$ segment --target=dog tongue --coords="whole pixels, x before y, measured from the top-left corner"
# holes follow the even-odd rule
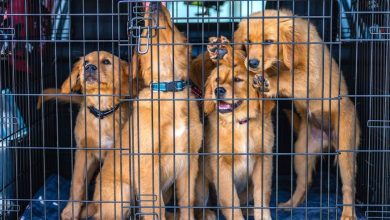
[[[222,110],[231,109],[231,104],[224,102],[220,102],[219,105],[219,109],[224,109]]]

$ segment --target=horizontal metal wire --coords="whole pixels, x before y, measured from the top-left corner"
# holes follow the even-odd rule
[[[291,18],[298,19],[296,18],[311,19],[329,19],[332,17],[330,16],[316,16],[312,15],[308,16],[298,16],[300,15],[292,16],[287,16],[283,15],[279,16],[252,16],[250,17],[246,16],[242,16],[236,15],[238,16],[218,16],[212,17],[214,16],[200,17],[180,17],[178,16],[170,18],[174,21],[177,20],[199,20],[206,19],[204,20],[213,19],[239,19],[237,20],[246,19],[250,19],[248,20],[255,19],[276,19]],[[130,16],[130,14],[128,13],[84,13],[86,14],[80,13],[68,13],[70,14],[66,14],[66,16],[75,16],[86,17],[90,16],[92,17],[103,16],[101,17],[108,16]],[[6,15],[9,16],[27,16],[31,17],[38,16],[36,17],[49,16],[64,16],[64,14],[42,13],[31,14],[25,13],[27,14],[19,13],[10,13]],[[4,16],[4,14],[0,14],[0,16]]]
[[[6,171],[0,166],[1,180],[9,181],[0,185],[0,217],[10,211],[19,218],[25,206],[29,203],[34,207],[34,202],[41,202],[46,211],[50,202],[81,202],[85,204],[122,204],[122,208],[133,210],[143,208],[184,208],[213,209],[219,212],[223,209],[263,209],[268,208],[277,212],[286,209],[274,206],[262,207],[246,205],[240,206],[225,206],[216,204],[208,206],[179,206],[175,203],[162,206],[142,206],[135,204],[124,206],[122,201],[99,201],[67,199],[49,199],[47,185],[49,175],[73,174],[74,150],[83,152],[96,151],[100,154],[111,151],[131,161],[137,156],[181,156],[256,156],[267,155],[274,156],[274,196],[279,203],[281,193],[287,193],[280,187],[287,188],[294,194],[294,155],[322,157],[318,164],[319,183],[312,183],[321,186],[318,196],[329,200],[333,193],[328,189],[335,188],[334,205],[323,201],[311,205],[309,192],[300,207],[292,207],[291,217],[294,211],[340,212],[340,207],[354,207],[370,218],[385,218],[383,213],[390,213],[388,162],[390,157],[389,76],[389,2],[385,0],[371,1],[317,1],[298,0],[276,1],[230,1],[228,8],[231,16],[216,11],[217,16],[211,15],[188,16],[174,11],[183,0],[169,1],[173,21],[188,38],[188,42],[180,43],[151,43],[147,46],[191,46],[193,54],[188,56],[188,63],[192,55],[201,53],[209,43],[205,40],[212,35],[232,36],[240,20],[248,18],[263,21],[270,19],[303,19],[311,21],[324,41],[312,42],[275,42],[270,44],[279,46],[286,45],[323,45],[336,60],[339,70],[345,77],[350,94],[334,96],[308,97],[224,98],[224,101],[232,100],[253,101],[272,100],[278,103],[272,120],[275,132],[275,142],[272,153],[230,153],[210,152],[190,153],[142,152],[142,148],[134,144],[110,149],[98,147],[104,144],[97,144],[80,148],[75,145],[74,126],[76,115],[69,107],[69,103],[61,103],[55,97],[68,97],[71,103],[73,97],[83,97],[85,101],[90,97],[119,97],[121,102],[127,102],[136,108],[138,102],[158,102],[158,107],[168,101],[173,103],[172,108],[179,102],[221,101],[216,98],[160,98],[160,92],[152,93],[153,98],[124,98],[127,94],[116,95],[104,94],[41,94],[44,88],[52,86],[59,87],[61,80],[68,76],[75,55],[84,55],[90,51],[103,49],[127,57],[138,44],[130,38],[121,39],[121,34],[128,34],[129,23],[121,22],[121,18],[128,21],[143,14],[141,0],[111,1],[110,10],[102,7],[104,1],[96,1],[96,12],[76,13],[72,10],[61,13],[52,9],[50,13],[33,13],[29,10],[24,13],[14,13],[10,10],[0,15],[11,20],[23,16],[24,20],[35,19],[35,24],[43,25],[42,19],[65,21],[54,17],[66,17],[72,23],[65,38],[52,37],[62,29],[48,26],[47,33],[56,32],[53,36],[43,33],[43,28],[35,34],[30,34],[30,25],[23,26],[27,34],[21,37],[15,29],[0,28],[1,35],[12,39],[0,39],[0,44],[9,43],[18,47],[11,48],[11,55],[2,57],[0,89],[10,85],[14,93],[0,96],[15,99],[26,123],[16,133],[28,128],[28,136],[0,147],[0,152],[11,152],[10,156],[0,157],[1,164],[14,159],[12,169]],[[311,153],[311,145],[306,142],[307,153],[294,153],[294,119],[306,120],[291,113],[290,125],[281,115],[283,111],[282,102],[291,101],[287,109],[293,111],[294,101],[322,101],[336,105],[346,98],[353,100],[362,131],[362,143],[356,148],[345,150],[340,145],[333,151],[321,145],[321,152]],[[357,203],[345,204],[339,199],[342,191],[338,168],[332,166],[332,159],[343,153],[357,156],[358,175],[357,184]],[[249,5],[254,2],[267,3],[267,7],[279,6],[286,7],[285,3],[291,4],[296,15],[287,16],[247,17],[253,10],[248,6],[248,13],[236,13],[232,6]],[[51,97],[55,105],[44,105],[42,110],[35,110],[37,97]],[[136,195],[135,202],[152,202],[157,200],[155,195]],[[94,136],[99,143],[104,141],[102,132],[104,125],[100,122],[95,126],[100,128]],[[205,128],[209,122],[201,112],[202,136],[209,134]],[[119,137],[114,138],[113,143],[119,146],[122,138],[120,129],[111,132]],[[135,130],[142,121],[142,117],[138,122],[134,121],[123,123]],[[228,45],[270,45],[263,42],[241,43],[236,42]],[[14,186],[16,194],[6,199],[1,196]],[[319,71],[335,64],[319,60]],[[339,138],[337,133],[326,139],[322,133],[319,143]],[[151,213],[135,212],[133,216],[160,215],[158,211]],[[162,139],[160,132],[151,131],[150,139]],[[41,186],[44,192],[41,200],[33,197]],[[331,77],[332,87],[339,85],[340,79]],[[287,184],[281,180],[284,171],[289,172]],[[24,61],[29,73],[18,70]],[[33,53],[27,53],[28,48],[23,43],[34,46]],[[85,8],[89,1],[83,1],[79,9],[90,11]],[[44,47],[55,53],[46,58]],[[161,120],[152,117],[152,125],[157,125]],[[61,183],[57,183],[57,195],[61,194]],[[369,9],[368,3],[377,4],[375,9]],[[140,153],[129,152],[129,148],[139,149]],[[96,23],[91,24],[87,21],[91,18],[96,18]],[[301,2],[307,8],[294,8]],[[137,173],[123,172],[119,174],[138,175]],[[306,69],[308,80],[312,70]],[[322,60],[324,51],[317,51]],[[80,112],[88,113],[88,109],[82,108]],[[329,180],[329,176],[335,176],[336,181]],[[203,8],[201,4],[196,8],[201,12]],[[7,124],[0,119],[0,127]],[[186,10],[197,7],[186,5]],[[292,83],[291,87],[305,86]],[[174,142],[174,148],[183,147]],[[137,22],[133,27],[142,29]],[[345,28],[342,20],[350,24]],[[203,142],[202,149],[207,147],[207,143]],[[18,208],[15,212],[9,204]],[[134,139],[133,134],[129,132],[130,139]],[[121,54],[122,50],[127,50],[127,54]],[[152,52],[162,54],[158,49]],[[76,24],[72,19],[80,19]],[[0,104],[0,112],[5,107]],[[108,19],[102,23],[101,18]],[[107,29],[103,23],[110,25]],[[85,135],[90,131],[84,129]],[[309,187],[307,180],[305,190]],[[173,197],[178,199],[175,191]],[[85,189],[92,187],[86,184]],[[216,1],[219,5],[224,1]],[[118,11],[114,13],[116,4]],[[74,37],[74,29],[78,35]],[[232,142],[236,141],[233,134]],[[186,122],[191,127],[191,121]],[[232,119],[236,118],[232,112]]]
[[[343,152],[360,153],[390,153],[390,150],[385,149],[381,149],[377,150],[376,149],[368,150],[363,149],[347,150],[338,149],[331,152],[306,153],[296,153],[298,152],[291,153],[283,152],[261,153],[204,153],[206,152],[200,153],[156,153],[122,153],[122,155],[168,155],[172,156],[173,155],[189,155],[187,156],[193,155],[206,156],[211,155],[209,156],[218,155],[259,155],[286,155],[290,156],[297,155],[338,155]],[[109,151],[128,151],[128,148],[112,148],[110,149],[98,147],[94,147],[82,148],[67,146],[48,146],[44,147],[32,146],[25,147],[17,146],[8,146],[3,149],[18,149],[41,150],[49,151],[66,150],[71,150],[90,151],[94,150]],[[325,137],[322,141],[328,141]],[[324,150],[328,148],[324,148]]]

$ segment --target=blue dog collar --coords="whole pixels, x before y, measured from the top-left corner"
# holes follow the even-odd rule
[[[156,83],[151,83],[151,88],[153,91],[170,92],[174,92],[183,91],[184,89],[188,84],[186,81],[181,80],[181,81],[164,82]]]

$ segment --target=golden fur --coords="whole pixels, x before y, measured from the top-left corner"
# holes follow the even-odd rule
[[[273,101],[258,101],[259,94],[252,86],[253,74],[248,76],[243,57],[235,63],[227,63],[214,69],[207,80],[205,98],[205,110],[209,119],[206,130],[206,153],[219,154],[205,156],[205,173],[200,172],[197,181],[197,203],[201,206],[207,206],[208,190],[208,183],[212,182],[217,190],[220,205],[224,207],[235,206],[235,210],[226,208],[222,210],[226,219],[243,219],[242,211],[238,207],[247,201],[240,201],[240,193],[246,193],[246,184],[249,180],[252,189],[250,197],[254,199],[255,207],[268,207],[270,200],[272,181],[272,150],[274,142],[274,134],[271,118],[271,113],[274,106]],[[271,219],[270,210],[266,209],[254,209],[255,219]],[[222,113],[219,106],[223,103],[242,103],[235,108],[231,108],[229,112]],[[225,100],[215,101],[216,97],[214,89],[223,87],[226,91]],[[208,210],[205,217],[201,212],[197,214],[199,218],[215,219],[214,214]],[[233,57],[230,52],[225,57]],[[232,153],[237,154],[233,158]],[[233,102],[232,98],[237,99]],[[234,142],[232,137],[234,133]],[[234,175],[231,174],[234,169]]]
[[[356,215],[353,209],[355,194],[356,154],[350,151],[358,148],[360,137],[360,129],[354,104],[349,98],[344,97],[340,100],[329,100],[331,98],[336,98],[340,95],[344,96],[348,94],[347,87],[343,76],[339,71],[339,67],[322,41],[315,27],[306,20],[299,18],[294,19],[285,17],[294,15],[289,11],[285,10],[278,11],[274,10],[265,10],[264,17],[280,16],[279,23],[277,18],[255,19],[249,19],[249,30],[247,30],[247,19],[242,20],[234,36],[238,43],[250,42],[255,43],[270,42],[272,44],[255,44],[246,46],[248,59],[259,59],[260,65],[256,68],[250,70],[259,74],[263,73],[266,80],[262,88],[267,96],[274,96],[279,95],[288,97],[305,98],[310,97],[318,100],[304,100],[294,101],[296,108],[302,119],[306,119],[308,114],[311,120],[301,120],[300,128],[298,134],[298,139],[295,144],[295,152],[301,154],[294,157],[295,165],[295,170],[297,174],[297,187],[291,199],[285,203],[279,204],[280,207],[296,207],[304,198],[306,190],[306,180],[309,185],[312,181],[312,172],[315,167],[316,156],[306,156],[301,153],[317,153],[322,151],[321,146],[336,148],[343,150],[338,157],[339,161],[340,174],[342,182],[343,202],[344,206],[341,219],[355,219]],[[321,131],[321,125],[330,127],[325,122],[321,123],[322,116],[329,121],[332,133]],[[263,12],[259,12],[252,15],[256,17],[263,16]],[[306,150],[306,141],[308,135],[308,152]],[[279,76],[279,92],[277,88],[278,74]],[[280,42],[279,47],[272,42]],[[328,100],[322,101],[317,99],[324,98]],[[312,42],[309,47],[307,42]],[[291,90],[294,83],[294,91]],[[308,79],[307,70],[310,74]],[[290,43],[295,41],[295,45]],[[331,143],[327,142],[331,138]]]
[[[240,50],[235,50],[230,46],[230,41],[226,37],[222,36],[218,38],[216,37],[209,37],[209,43],[207,46],[207,51],[203,53],[198,55],[191,63],[190,79],[198,88],[202,88],[204,85],[204,81],[207,80],[211,73],[217,65],[226,65],[230,66],[233,62],[233,58],[235,63],[239,62],[245,55],[244,51]],[[234,52],[234,56],[230,55],[231,56],[226,56],[220,52],[222,51],[227,54],[233,54],[233,50]]]
[[[94,219],[118,219],[129,216],[130,211],[127,207],[136,202],[140,207],[139,212],[148,214],[141,216],[145,219],[152,219],[157,216],[149,215],[154,212],[161,219],[165,219],[165,210],[162,194],[171,187],[172,183],[176,180],[176,197],[180,208],[180,215],[182,219],[194,219],[193,208],[185,208],[193,205],[195,198],[195,180],[198,169],[198,158],[196,154],[201,146],[202,132],[197,102],[185,100],[189,98],[193,99],[194,95],[189,95],[187,90],[176,92],[153,92],[148,85],[152,82],[179,80],[186,80],[187,73],[189,48],[185,45],[186,39],[171,22],[171,18],[167,9],[159,3],[150,3],[150,10],[159,10],[159,12],[148,13],[144,16],[153,16],[156,21],[165,28],[158,31],[152,30],[154,37],[150,39],[150,44],[148,52],[137,57],[138,65],[137,72],[143,79],[146,85],[139,93],[139,101],[135,101],[133,107],[134,111],[128,123],[123,129],[116,145],[122,151],[109,152],[101,172],[97,182],[96,189],[94,195],[94,201],[109,201],[101,204],[95,204]],[[142,37],[141,44],[144,51],[147,39]],[[172,43],[172,33],[175,37]],[[149,26],[150,19],[146,19]],[[174,42],[179,44],[173,46]],[[155,45],[160,42],[160,46]],[[157,153],[161,153],[160,157]]]
[[[129,84],[128,63],[109,53],[104,51],[99,52],[95,51],[79,59],[74,65],[70,74],[61,87],[61,94],[69,94],[75,91],[81,91],[87,97],[71,97],[59,96],[59,101],[71,101],[82,106],[77,116],[74,132],[77,148],[75,155],[74,169],[71,186],[69,202],[61,214],[61,219],[77,219],[79,215],[82,205],[80,201],[86,199],[86,181],[89,182],[97,168],[99,161],[104,160],[107,151],[105,150],[114,147],[114,133],[120,131],[121,127],[128,117],[128,107],[124,104],[113,113],[102,119],[98,119],[88,111],[87,106],[92,106],[98,109],[104,110],[112,108],[120,103],[120,98],[129,95]],[[99,67],[96,73],[101,78],[87,82],[84,76],[84,61]],[[43,99],[39,99],[37,107],[41,107],[42,101],[46,101],[54,98],[56,96],[48,96]],[[58,89],[46,89],[44,92],[48,94],[56,93]],[[110,63],[103,64],[104,60]],[[99,97],[99,94],[104,95]]]

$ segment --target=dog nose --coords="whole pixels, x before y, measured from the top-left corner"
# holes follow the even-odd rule
[[[249,62],[249,67],[252,68],[257,68],[258,67],[260,62],[258,61],[260,60],[254,59],[250,59]]]
[[[97,68],[96,66],[92,64],[89,64],[84,67],[86,73],[92,74],[96,73]]]
[[[222,87],[219,87],[215,89],[214,92],[217,98],[222,98],[224,97],[226,93],[226,89]]]

